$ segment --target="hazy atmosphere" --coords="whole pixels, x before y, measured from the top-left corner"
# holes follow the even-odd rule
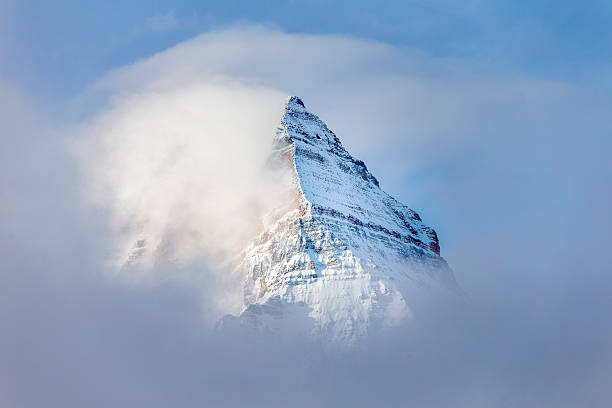
[[[612,151],[612,7],[604,2],[465,2],[290,2],[154,2],[150,3],[16,2],[0,1],[0,304],[0,405],[4,407],[330,406],[511,407],[606,407],[612,405],[612,256],[610,252]],[[415,319],[371,337],[352,349],[337,349],[301,337],[255,336],[251,338],[213,330],[223,315],[240,313],[243,277],[231,268],[232,255],[260,233],[262,216],[286,198],[285,179],[265,171],[272,139],[289,95],[296,95],[332,129],[353,156],[364,161],[386,192],[417,211],[439,234],[441,250],[464,294],[458,306],[415,299]],[[142,267],[127,272],[121,266],[142,234],[157,243],[170,238],[169,256],[180,259],[180,269],[144,259]]]

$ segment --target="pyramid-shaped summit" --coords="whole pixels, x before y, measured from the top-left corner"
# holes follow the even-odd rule
[[[378,182],[363,162],[350,155],[333,132],[315,115],[308,110],[300,98],[292,96],[288,100],[274,139],[273,163],[280,169],[291,173],[295,197],[293,205],[280,211],[267,229],[247,249],[239,267],[246,274],[243,312],[236,318],[226,317],[220,326],[238,326],[272,331],[303,330],[314,336],[322,336],[335,342],[352,343],[376,328],[392,325],[412,316],[410,301],[413,294],[429,289],[456,289],[456,284],[452,272],[441,255],[437,234],[432,228],[425,225],[418,214],[383,191]]]

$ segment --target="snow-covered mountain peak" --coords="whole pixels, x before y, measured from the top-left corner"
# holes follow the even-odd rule
[[[292,95],[287,98],[286,108],[287,107],[293,107],[299,109],[299,107],[301,107],[305,109],[305,106],[302,100],[298,96]]]
[[[282,146],[286,143],[293,145],[293,158],[301,189],[307,199],[319,215],[334,215],[367,229],[373,229],[439,255],[440,251],[438,237],[434,230],[423,223],[419,215],[387,194],[381,189],[378,181],[363,162],[350,155],[338,138],[319,117],[307,110],[301,99],[293,95],[289,100],[280,126],[276,135],[276,144]]]
[[[276,218],[247,250],[239,268],[245,271],[244,310],[238,318],[224,318],[223,326],[239,325],[274,331],[302,329],[314,336],[321,336],[340,343],[353,343],[376,327],[392,325],[413,315],[409,304],[412,293],[435,288],[454,289],[456,285],[452,272],[440,254],[438,238],[434,230],[425,224],[417,213],[384,192],[363,161],[354,158],[343,146],[338,138],[319,117],[309,111],[299,97],[290,96],[274,138],[272,161],[278,169],[292,173],[295,192],[294,204],[276,214]]]

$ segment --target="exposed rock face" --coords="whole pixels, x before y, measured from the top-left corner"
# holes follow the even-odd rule
[[[240,267],[247,273],[244,288],[244,310],[238,318],[225,318],[222,323],[223,327],[235,325],[257,327],[274,331],[293,325],[299,326],[314,336],[322,336],[334,342],[353,343],[374,328],[394,324],[411,316],[410,292],[432,287],[454,289],[456,285],[452,272],[442,257],[436,231],[424,224],[419,215],[384,192],[363,162],[354,158],[346,151],[337,137],[317,116],[308,111],[300,99],[294,96],[288,99],[285,111],[274,140],[274,153],[270,164],[294,175],[295,201],[290,207],[280,208],[267,228],[246,251]]]

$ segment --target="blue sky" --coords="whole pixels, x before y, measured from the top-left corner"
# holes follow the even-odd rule
[[[1,73],[22,83],[29,88],[42,89],[54,94],[71,94],[105,71],[160,51],[200,32],[221,26],[247,21],[272,25],[288,32],[351,35],[420,50],[435,56],[470,58],[497,69],[544,78],[583,82],[591,82],[603,72],[607,73],[611,62],[612,36],[610,26],[612,19],[612,5],[606,1],[575,2],[571,1],[404,1],[335,1],[312,0],[304,1],[144,1],[126,2],[58,1],[50,2],[9,0],[0,6],[3,39],[0,43]],[[609,80],[600,85],[610,86]]]

